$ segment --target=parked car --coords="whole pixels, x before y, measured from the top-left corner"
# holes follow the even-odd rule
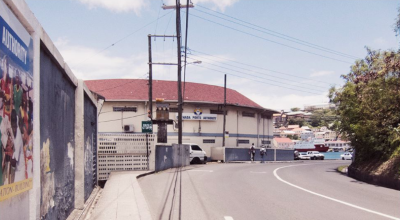
[[[312,160],[324,160],[324,155],[321,153],[317,151],[307,151],[307,157],[308,157]]]
[[[308,160],[311,158],[309,157],[308,157],[306,152],[300,152],[298,157],[299,157],[300,160]]]
[[[352,153],[348,152],[345,153],[340,156],[342,159],[343,160],[352,160]]]
[[[298,151],[294,151],[294,160],[299,160],[299,152]]]
[[[205,151],[200,148],[197,144],[189,143],[186,144],[190,145],[190,163],[193,164],[206,164],[207,160],[207,156]]]

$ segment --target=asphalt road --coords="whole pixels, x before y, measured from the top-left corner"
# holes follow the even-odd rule
[[[377,220],[382,219],[400,219],[400,191],[380,187],[357,181],[335,171],[338,166],[351,163],[348,161],[310,161],[301,163],[271,163],[261,164],[257,163],[193,165],[182,169],[172,169],[144,177],[138,180],[148,203],[153,219],[219,219],[223,220],[260,219],[349,219]]]

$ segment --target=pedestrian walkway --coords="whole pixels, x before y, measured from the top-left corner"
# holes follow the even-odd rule
[[[140,219],[144,220],[151,219],[151,215],[145,199],[137,180],[137,176],[150,172],[148,171],[129,171],[125,172],[112,172],[104,188],[101,196],[98,202],[95,206],[94,211],[90,218],[97,220],[117,220]]]

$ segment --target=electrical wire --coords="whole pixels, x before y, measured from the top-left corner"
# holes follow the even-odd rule
[[[127,117],[125,117],[120,119],[116,119],[104,121],[97,122],[99,123],[110,122],[115,121],[119,121],[125,119],[133,118],[141,116],[148,114],[149,113],[146,113],[138,115]],[[153,111],[154,114],[156,111]]]
[[[125,36],[116,41],[110,45],[99,51],[98,51],[96,55],[89,57],[86,59],[80,62],[73,66],[75,67],[81,64],[86,62],[91,59],[97,56],[102,52],[110,48],[123,41],[129,37],[143,29],[152,24],[155,22],[158,22],[158,20],[164,17],[172,12],[173,11],[169,11],[169,12],[165,14],[153,21],[148,23],[145,25]]]
[[[266,78],[251,74],[240,71],[239,71],[232,69],[228,68],[213,64],[207,63],[209,65],[213,66],[227,70],[231,72],[235,72],[241,74],[251,76],[257,78],[258,78],[266,80],[273,82],[279,83],[283,83],[287,84],[287,82],[284,82],[271,79]],[[306,90],[310,90],[318,92],[324,92],[324,91],[313,89],[315,88],[305,87],[304,87],[296,85],[297,88],[305,89]],[[293,85],[288,85],[291,86],[295,86]]]
[[[186,74],[187,58],[187,46],[188,30],[188,23],[189,7],[189,0],[187,0],[186,11],[186,22],[185,39],[185,45],[184,66],[184,80],[183,97],[183,101],[185,96],[186,80]]]
[[[211,70],[222,73],[229,75],[236,76],[236,77],[245,79],[261,83],[278,87],[289,89],[291,90],[303,92],[316,95],[322,95],[320,94],[311,92],[297,89],[292,88],[274,84],[252,79],[237,75],[222,71],[211,68],[205,67],[200,65],[196,65],[196,67],[202,68],[206,69]]]
[[[289,80],[294,81],[291,79],[289,79],[277,76],[270,74],[260,72],[248,69],[242,67],[236,66],[229,64],[221,62],[219,62],[220,64],[227,65],[227,66],[236,68],[251,72],[253,72],[259,74],[284,80]],[[216,62],[218,61],[203,57],[194,55],[193,54],[190,56],[198,57],[197,59],[191,58],[191,59],[195,60],[199,60],[199,59],[204,60],[204,59]],[[208,63],[208,65],[210,65],[234,71],[238,71],[236,70],[230,69],[225,67],[214,64]],[[313,85],[305,83],[304,84],[304,85],[308,85],[314,87],[318,87],[320,88],[327,89],[326,87],[320,86],[313,84]],[[287,81],[283,82],[286,83],[287,83]]]
[[[200,11],[201,12],[227,21],[233,23],[253,29],[267,34],[287,40],[292,42],[299,43],[299,44],[311,47],[315,49],[318,49],[331,53],[341,56],[343,56],[354,59],[359,59],[361,58],[348,54],[344,53],[334,50],[321,46],[312,43],[284,34],[265,28],[251,23],[228,15],[202,6],[197,4],[196,5],[196,6],[213,12],[230,18],[243,23],[248,25],[239,24],[240,23],[229,20],[215,15],[213,15],[204,11],[196,9],[196,11]],[[246,26],[249,25],[258,28],[264,30],[264,31],[259,30],[248,26]],[[267,32],[272,32],[273,34],[269,33]]]
[[[305,50],[298,48],[285,44],[272,40],[253,34],[229,26],[213,21],[210,20],[193,14],[190,15],[197,18],[198,18],[223,27],[239,32],[243,34],[267,41],[273,43],[289,48],[300,51],[306,53],[321,57],[328,59],[334,60],[340,62],[349,64],[353,64],[354,63],[338,59],[320,54]]]
[[[265,68],[249,64],[248,64],[234,60],[227,58],[217,56],[213,55],[207,53],[192,49],[188,48],[190,53],[191,51],[193,52],[203,54],[207,56],[214,57],[220,59],[229,61],[235,63],[250,67],[251,67],[263,70],[270,72],[286,75],[297,78],[304,79],[321,83],[325,83],[326,84],[331,85],[330,83],[322,81],[310,79],[306,77],[297,76],[295,75],[282,72],[278,71],[272,70]],[[191,55],[193,55],[192,53]]]

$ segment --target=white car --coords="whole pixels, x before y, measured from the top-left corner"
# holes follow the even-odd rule
[[[352,160],[352,153],[348,152],[345,153],[340,156],[342,160]]]
[[[190,163],[192,164],[197,163],[201,163],[206,164],[207,160],[206,152],[200,148],[197,144],[189,143],[186,145],[190,145]]]
[[[300,152],[298,158],[301,160],[308,160],[311,158],[309,157],[308,157],[306,152]]]

